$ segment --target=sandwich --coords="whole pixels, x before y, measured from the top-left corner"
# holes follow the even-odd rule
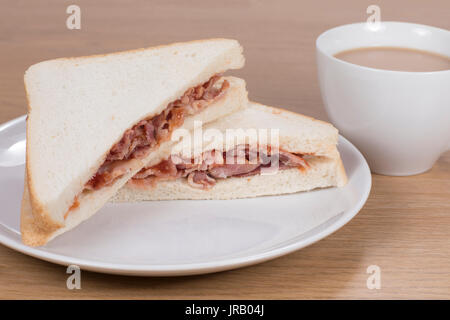
[[[111,200],[115,202],[127,202],[153,200],[197,199],[230,199],[283,194],[335,186],[342,187],[348,182],[345,170],[336,146],[338,141],[338,131],[331,124],[288,111],[250,102],[247,107],[204,126],[196,133],[197,128],[189,135],[183,137],[163,159],[153,159],[132,178],[126,184]],[[195,139],[192,135],[196,135],[203,139]]]
[[[101,55],[51,60],[32,65],[26,72],[24,79],[28,103],[26,159],[25,181],[21,212],[21,231],[23,243],[32,246],[43,245],[56,236],[73,228],[96,212],[132,177],[153,159],[165,155],[176,141],[170,137],[175,129],[192,130],[195,121],[206,123],[224,117],[247,104],[247,94],[244,81],[238,78],[221,76],[226,70],[242,68],[244,61],[241,47],[237,41],[225,39],[211,39]]]

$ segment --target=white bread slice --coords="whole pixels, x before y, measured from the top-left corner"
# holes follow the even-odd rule
[[[154,186],[142,187],[137,187],[127,184],[110,200],[114,202],[154,200],[195,199],[225,199],[242,198],[298,192],[311,190],[317,188],[336,186],[341,187],[347,183],[347,176],[337,148],[338,131],[331,124],[285,110],[266,106],[251,101],[247,107],[226,117],[207,124],[203,129],[214,128],[224,132],[228,129],[247,129],[256,128],[279,129],[279,148],[285,151],[302,154],[309,154],[308,161],[310,168],[304,170],[294,169],[279,170],[275,175],[258,175],[247,177],[235,177],[217,180],[216,185],[209,190],[193,189],[184,178],[167,181],[157,181]],[[192,150],[194,156],[211,149],[211,145],[205,142],[201,148]],[[173,146],[173,150],[180,150]],[[158,160],[151,165],[157,164]]]
[[[34,236],[31,232],[35,227],[23,227],[23,242],[32,245],[44,244],[58,229],[65,229],[65,215],[86,183],[102,164],[111,147],[119,141],[125,131],[142,119],[157,115],[171,102],[177,99],[188,89],[206,81],[215,74],[242,67],[244,63],[241,46],[236,40],[212,39],[96,56],[58,59],[39,63],[30,67],[25,74],[25,85],[28,100],[26,184],[28,191],[33,220],[40,232]],[[214,113],[208,108],[196,116],[211,121],[240,107],[240,101],[246,99],[245,82],[233,77],[234,88],[217,101],[219,112]],[[138,161],[135,165],[137,171],[144,165],[145,161]],[[121,179],[112,188],[120,188]],[[189,126],[189,117],[184,126]],[[113,195],[115,191],[104,192]]]
[[[324,157],[318,157],[307,161],[310,166],[307,170],[300,170],[296,168],[281,170],[277,173],[273,175],[258,175],[246,177],[234,177],[223,179],[218,179],[214,187],[209,190],[205,190],[193,188],[187,183],[187,179],[181,179],[161,181],[156,182],[154,187],[145,188],[129,186],[128,184],[119,191],[115,196],[111,198],[111,202],[130,202],[156,200],[190,200],[211,199],[221,200],[241,198],[247,198],[270,195],[276,195],[306,191],[318,188],[322,188],[334,186],[343,186],[346,182],[346,177],[344,168],[340,159],[332,159]]]
[[[26,244],[32,246],[38,246],[43,245],[55,237],[73,228],[83,221],[89,218],[99,210],[126,182],[152,159],[161,159],[167,157],[172,147],[177,141],[168,140],[162,143],[145,158],[140,160],[131,160],[132,170],[117,180],[110,186],[106,186],[94,192],[84,193],[79,198],[79,206],[71,211],[67,216],[63,224],[56,227],[46,222],[49,220],[38,218],[32,208],[28,183],[29,179],[25,178],[25,188],[22,202],[21,219],[21,225],[22,241]],[[194,126],[194,121],[210,122],[218,117],[220,118],[238,110],[247,104],[247,93],[245,89],[245,82],[240,79],[232,77],[224,78],[230,82],[230,87],[223,96],[221,96],[209,106],[194,116],[186,119],[180,129],[192,130]]]
[[[279,144],[282,149],[289,152],[304,154],[311,154],[335,157],[336,147],[338,139],[338,130],[329,123],[296,113],[282,109],[267,106],[253,102],[249,102],[248,107],[237,113],[231,114],[225,118],[219,120],[206,125],[205,128],[214,128],[224,132],[228,129],[269,129],[279,129]]]

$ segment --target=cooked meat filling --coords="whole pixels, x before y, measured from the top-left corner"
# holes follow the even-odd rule
[[[129,182],[131,185],[143,187],[154,186],[157,181],[162,180],[168,180],[180,178],[186,178],[188,183],[191,187],[203,189],[209,189],[215,185],[217,179],[224,179],[230,177],[244,177],[256,175],[261,173],[263,168],[268,168],[272,166],[274,161],[278,161],[278,169],[282,170],[290,168],[307,168],[308,164],[302,155],[292,153],[280,150],[278,154],[271,154],[270,148],[267,152],[261,152],[256,148],[250,148],[249,145],[240,145],[233,149],[225,152],[214,150],[203,153],[200,158],[192,159],[183,159],[174,155],[154,166],[143,169],[134,176]]]
[[[159,115],[141,121],[126,131],[120,141],[113,146],[107,156],[105,161],[93,177],[85,184],[85,190],[97,190],[104,186],[111,185],[114,181],[128,172],[129,168],[126,160],[144,158],[149,152],[152,147],[170,138],[172,131],[182,125],[186,116],[194,115],[203,109],[217,97],[229,88],[229,82],[225,79],[220,87],[214,85],[220,79],[220,75],[215,75],[202,85],[188,89],[181,98],[171,103]]]

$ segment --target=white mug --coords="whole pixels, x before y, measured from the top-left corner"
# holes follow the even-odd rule
[[[325,108],[331,121],[345,137],[351,140],[366,157],[372,172],[388,175],[413,175],[429,170],[442,153],[450,149],[450,70],[427,72],[405,72],[376,69],[353,64],[338,59],[333,56],[342,51],[356,48],[376,46],[402,47],[429,51],[450,57],[450,31],[423,25],[398,22],[382,22],[376,27],[368,23],[359,23],[346,25],[327,30],[316,39],[316,49],[320,87]]]

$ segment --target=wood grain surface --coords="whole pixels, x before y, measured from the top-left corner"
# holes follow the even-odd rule
[[[315,62],[315,39],[320,33],[333,26],[367,20],[366,7],[372,3],[381,6],[381,20],[409,21],[450,29],[450,1],[368,1],[364,0],[344,1],[272,1],[268,0],[188,1],[88,1],[72,0],[12,1],[0,0],[0,123],[24,114],[26,103],[23,86],[23,74],[27,67],[39,61],[57,57],[94,54],[186,40],[214,37],[237,38],[245,48],[246,68],[233,73],[247,80],[250,98],[263,103],[283,107],[322,119],[327,119],[319,93]],[[445,153],[430,172],[410,177],[392,177],[373,175],[373,187],[368,201],[356,218],[331,236],[311,246],[281,258],[255,266],[210,275],[170,278],[146,278],[115,276],[82,271],[82,290],[67,290],[65,268],[32,258],[0,245],[0,298],[194,298],[333,299],[426,298],[450,299],[450,153]],[[65,25],[67,5],[77,3],[82,11],[82,30],[68,30]],[[378,265],[381,269],[381,290],[369,290],[366,286],[368,265]]]

